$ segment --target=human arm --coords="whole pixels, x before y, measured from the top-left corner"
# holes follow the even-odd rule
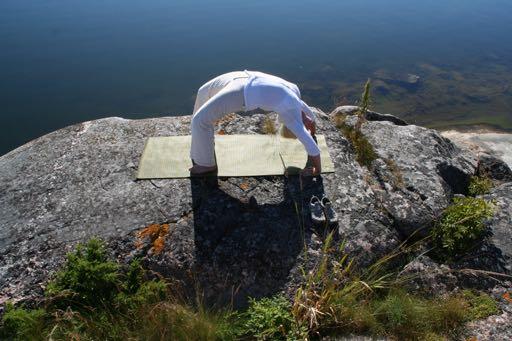
[[[303,171],[302,174],[306,176],[316,175],[321,173],[321,167],[320,150],[317,144],[305,126],[300,120],[295,120],[291,122],[285,123],[286,127],[291,131],[304,146],[308,155],[308,162],[306,167]]]
[[[309,107],[304,101],[301,101],[301,106],[302,120],[305,126],[311,133],[313,136],[316,132],[315,114],[314,116],[314,114]]]

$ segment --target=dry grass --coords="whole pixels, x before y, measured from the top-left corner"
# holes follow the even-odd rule
[[[263,133],[264,134],[275,135],[277,132],[277,130],[275,122],[271,117],[267,116],[265,116],[263,120],[261,129]]]
[[[393,177],[394,178],[390,179],[392,184],[395,188],[403,188],[404,186],[404,182],[403,178],[402,173],[396,162],[391,159],[385,157],[384,161]]]

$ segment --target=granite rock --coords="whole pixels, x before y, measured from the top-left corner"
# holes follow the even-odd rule
[[[433,130],[402,123],[386,114],[386,119],[370,120],[363,125],[363,131],[375,148],[379,156],[370,170],[357,164],[350,144],[324,113],[318,113],[318,133],[325,135],[336,172],[312,179],[301,179],[296,176],[192,179],[135,180],[135,172],[147,137],[189,134],[190,116],[132,120],[109,118],[77,124],[46,135],[0,157],[0,305],[8,300],[25,301],[40,297],[49,278],[62,264],[65,254],[81,242],[95,236],[106,240],[110,251],[123,263],[139,256],[148,268],[164,276],[181,281],[185,287],[200,289],[206,298],[241,305],[250,297],[261,297],[284,291],[290,293],[301,283],[303,271],[311,270],[320,256],[326,234],[334,230],[336,243],[344,243],[345,249],[363,267],[395,249],[418,228],[427,229],[449,203],[453,194],[466,192],[468,178],[475,173],[477,162],[474,156],[458,148]],[[226,134],[261,134],[265,114],[256,113],[251,115],[230,114],[218,123],[217,131]],[[309,217],[308,202],[312,194],[329,196],[339,216],[338,224],[330,229],[313,225]],[[156,238],[164,242],[155,246]]]

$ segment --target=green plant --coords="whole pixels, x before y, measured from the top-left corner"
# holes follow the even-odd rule
[[[435,336],[439,339],[443,339],[444,335],[451,335],[456,328],[466,321],[466,312],[468,305],[466,301],[460,296],[442,298],[427,299],[412,295],[402,290],[393,289],[386,294],[383,298],[375,300],[372,305],[372,309],[376,317],[379,327],[378,329],[386,335],[395,337],[398,339],[423,339]]]
[[[30,310],[7,305],[0,327],[0,338],[19,340],[45,340],[49,339],[96,340],[231,340],[249,339],[270,340],[299,340],[351,333],[384,336],[393,339],[416,340],[441,340],[453,336],[464,321],[483,318],[498,312],[497,303],[486,294],[467,291],[445,298],[425,298],[411,294],[402,289],[405,278],[396,275],[390,269],[391,261],[408,251],[402,248],[383,257],[365,269],[357,269],[344,251],[344,244],[333,247],[333,232],[326,236],[320,258],[313,271],[304,274],[305,280],[291,303],[282,295],[257,300],[250,299],[248,310],[241,312],[228,309],[214,310],[207,309],[200,299],[190,303],[171,291],[165,281],[147,281],[145,272],[138,261],[132,262],[126,271],[116,263],[115,290],[108,302],[92,305],[87,295],[73,295],[74,301],[64,309],[60,309],[60,305],[49,304],[44,308]],[[79,247],[62,271],[75,271],[81,267],[74,267],[77,257],[84,261],[110,263],[102,243],[96,240]],[[54,293],[59,296],[67,294],[70,286],[62,287]],[[104,276],[94,276],[99,282],[104,282]],[[95,284],[90,287],[102,287]]]
[[[371,104],[371,96],[370,92],[371,88],[371,83],[370,79],[368,79],[364,86],[364,90],[361,96],[361,98],[359,102],[359,109],[357,112],[358,119],[356,124],[355,127],[356,131],[360,132],[362,124],[366,121],[366,114]]]
[[[110,301],[118,292],[118,286],[120,285],[119,274],[119,266],[115,263],[109,260],[104,246],[103,242],[98,239],[92,239],[84,245],[79,244],[75,252],[68,253],[67,262],[63,269],[57,273],[53,281],[48,284],[47,293],[50,296],[55,296],[61,298],[65,304],[72,305],[76,302],[80,302],[80,305],[96,305],[103,302]]]
[[[468,189],[468,194],[472,196],[474,196],[486,194],[492,189],[493,185],[492,181],[489,178],[485,177],[476,176],[472,176],[470,180],[470,183]]]
[[[499,314],[498,303],[491,297],[485,293],[480,293],[469,290],[464,290],[462,293],[464,297],[469,303],[470,307],[469,311],[468,318],[472,320],[477,319],[482,319],[487,317],[491,315]]]
[[[407,249],[398,250],[380,259],[365,270],[357,270],[354,265],[342,251],[343,245],[336,249],[332,247],[332,236],[327,237],[321,258],[314,270],[307,274],[305,283],[297,292],[292,309],[293,315],[298,322],[307,326],[309,335],[369,334],[376,336],[383,336],[401,340],[440,340],[453,336],[467,318],[467,311],[469,304],[463,296],[459,295],[443,298],[425,298],[407,293],[402,289],[404,281],[409,279],[396,276],[388,268],[391,261],[407,251]]]
[[[370,168],[374,160],[378,159],[378,156],[374,149],[372,145],[364,135],[361,131],[344,123],[337,126],[342,131],[344,135],[350,142],[353,148],[356,155],[356,161],[361,165]]]
[[[356,155],[356,161],[361,165],[370,168],[373,162],[378,156],[369,140],[364,135],[361,130],[362,125],[366,120],[366,115],[371,103],[371,93],[370,95],[371,83],[369,78],[364,87],[359,104],[359,108],[356,113],[357,119],[356,123],[352,126],[346,123],[346,116],[342,115],[338,115],[334,118],[334,122],[337,128],[341,130],[344,135],[350,142]]]
[[[300,332],[300,328],[296,323],[290,310],[291,306],[290,302],[283,296],[278,295],[271,298],[264,298],[257,300],[251,299],[249,303],[249,307],[246,312],[242,315],[242,328],[241,335],[249,336],[253,336],[259,340],[276,340],[295,339]]]
[[[492,216],[494,211],[492,204],[480,198],[466,197],[461,198],[454,198],[453,202],[444,212],[440,220],[434,227],[431,232],[434,242],[439,249],[438,254],[441,258],[451,258],[468,250],[483,233],[485,229],[484,221]]]
[[[43,332],[45,328],[45,322],[47,318],[47,312],[43,309],[27,310],[23,308],[16,308],[11,304],[7,304],[6,309],[2,318],[2,325],[0,329],[0,338],[19,340],[43,340]]]

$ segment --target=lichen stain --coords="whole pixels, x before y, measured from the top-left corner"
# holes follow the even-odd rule
[[[511,294],[510,292],[507,292],[503,294],[502,297],[507,301],[510,303],[512,303],[512,299]]]
[[[149,225],[141,230],[137,232],[137,236],[136,247],[140,249],[144,246],[143,240],[147,238],[150,240],[151,245],[151,249],[155,254],[159,254],[163,249],[165,245],[165,239],[169,232],[169,224],[153,224]]]

